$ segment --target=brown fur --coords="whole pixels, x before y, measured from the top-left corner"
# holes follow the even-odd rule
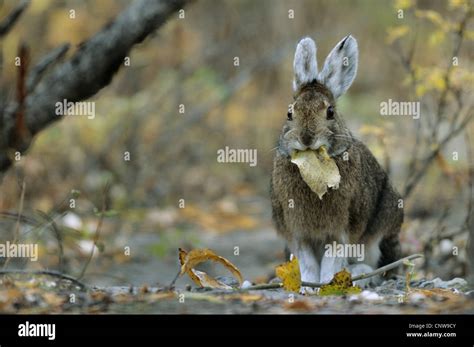
[[[403,219],[403,210],[398,207],[400,196],[391,185],[386,174],[367,147],[352,135],[337,112],[334,98],[329,90],[323,85],[315,81],[300,88],[295,94],[293,120],[287,121],[283,128],[274,162],[271,184],[271,197],[273,212],[273,219],[278,233],[290,243],[295,239],[303,240],[313,248],[315,253],[321,255],[320,245],[331,241],[368,244],[377,237],[381,238],[380,247],[381,254],[377,262],[379,267],[397,259],[400,254],[398,236]],[[320,199],[303,180],[296,165],[290,162],[290,141],[299,136],[299,140],[306,136],[326,141],[329,153],[335,161],[340,171],[341,181],[338,190],[331,189]],[[326,109],[331,104],[335,110],[334,120],[326,120]],[[289,207],[290,198],[294,201],[294,208]],[[344,160],[344,152],[348,153],[348,161]]]

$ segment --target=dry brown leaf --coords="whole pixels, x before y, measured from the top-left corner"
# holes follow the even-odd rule
[[[159,293],[153,293],[146,296],[146,301],[149,302],[153,302],[161,300],[176,298],[176,294],[173,292],[161,292]]]
[[[137,300],[135,296],[129,293],[119,293],[114,295],[113,294],[112,301],[116,303],[126,303],[133,302]],[[103,298],[106,300],[107,300],[107,298]]]
[[[238,300],[245,303],[249,303],[258,301],[262,300],[263,296],[259,294],[256,294],[245,293],[241,294],[237,294],[229,295],[225,296],[226,299],[231,300]]]
[[[297,258],[293,257],[290,261],[280,265],[276,267],[275,271],[277,276],[283,281],[283,288],[288,291],[297,292],[300,290],[301,284],[301,277],[299,265]]]
[[[325,147],[326,146],[321,146],[318,152],[312,150],[300,151],[294,152],[291,157],[292,158],[291,162],[297,165],[303,179],[313,192],[317,194],[320,199],[322,199],[323,195],[327,192],[328,188],[338,189],[341,178],[338,168],[334,160],[330,158]]]
[[[199,264],[206,261],[213,261],[221,264],[232,273],[239,282],[240,286],[243,281],[242,275],[237,267],[225,258],[218,255],[211,250],[207,249],[195,249],[190,251],[189,253],[180,248],[179,251],[179,258],[181,266],[180,276],[187,273],[194,282],[202,287],[207,287],[225,289],[231,289],[231,287],[211,277],[204,272],[193,269]]]
[[[62,305],[65,301],[65,298],[58,295],[54,293],[49,293],[47,292],[43,294],[43,298],[46,303],[51,306],[58,306]]]
[[[183,267],[185,263],[186,259],[187,252],[181,248],[178,249],[179,253],[179,259],[181,266],[180,276],[181,275],[183,275]],[[188,276],[190,277],[193,282],[202,287],[203,286],[201,283],[200,279],[193,270],[192,268],[190,271],[187,271]]]
[[[435,297],[439,299],[440,298],[447,300],[457,300],[461,298],[462,298],[462,296],[453,292],[452,290],[448,289],[438,288],[428,289],[410,288],[409,296],[410,295],[417,293],[423,294],[426,298],[431,298]]]
[[[0,291],[0,303],[5,303],[6,305],[13,304],[13,303],[21,301],[23,298],[23,294],[19,289],[15,288],[10,288]]]
[[[207,273],[198,270],[192,269],[191,270],[192,274],[197,277],[199,282],[195,282],[201,285],[203,287],[213,288],[224,289],[232,289],[232,287],[221,282],[208,275]]]
[[[90,294],[91,298],[95,301],[110,301],[110,294],[104,291],[92,291]]]
[[[301,312],[310,312],[314,310],[315,309],[315,305],[311,302],[308,300],[297,300],[293,302],[287,302],[284,304],[284,308],[289,310]]]

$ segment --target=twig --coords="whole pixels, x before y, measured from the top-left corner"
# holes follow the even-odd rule
[[[8,269],[4,270],[0,270],[0,275],[16,274],[33,275],[45,275],[59,278],[65,280],[67,280],[75,284],[83,289],[87,289],[89,287],[88,286],[72,276],[55,271],[51,270],[32,270],[34,271],[15,269]]]
[[[474,151],[471,145],[471,141],[468,129],[465,129],[465,136],[466,150],[468,154],[467,159],[468,157],[468,181],[469,191],[468,196],[467,211],[465,220],[464,224],[466,229],[470,230],[472,234],[473,226],[469,221],[474,221],[473,217],[474,207]],[[472,239],[471,242],[474,242]]]
[[[473,200],[474,192],[474,164],[473,149],[471,145],[471,141],[470,134],[467,128],[465,131],[465,139],[469,161],[468,170],[468,182],[469,190],[468,195],[467,212],[464,224],[465,229],[469,230],[468,237],[468,244],[467,248],[469,263],[469,269],[468,273],[469,277],[469,281],[471,285],[474,285],[474,212],[473,214],[474,204]]]
[[[17,85],[17,105],[18,103],[17,111],[15,115],[15,131],[12,135],[11,141],[14,148],[20,149],[29,144],[31,135],[26,125],[25,114],[25,103],[27,95],[26,82],[28,71],[30,57],[29,50],[26,44],[22,43],[19,49],[18,55],[21,61],[21,64],[18,70]]]
[[[413,60],[415,49],[416,40],[418,30],[415,33],[415,38],[413,39],[411,48],[407,55],[405,56],[402,48],[399,42],[400,41],[396,41],[393,49],[394,52],[399,58],[402,66],[406,71],[410,77],[411,87],[412,91],[415,92],[419,83],[416,74],[415,70],[413,66]],[[408,178],[415,170],[418,159],[418,154],[420,149],[421,131],[421,121],[413,122],[415,129],[415,143],[411,152],[411,156],[409,162],[407,166]]]
[[[283,286],[282,283],[264,283],[266,284],[261,284],[255,285],[245,288],[240,289],[240,291],[257,290],[276,289],[278,289],[282,287]]]
[[[0,37],[2,37],[8,33],[24,11],[28,6],[30,2],[29,0],[24,0],[1,22],[0,23]]]
[[[15,224],[14,235],[13,244],[15,244],[19,241],[20,235],[20,230],[21,218],[23,211],[24,203],[24,199],[26,187],[26,184],[24,180],[23,181],[21,185],[21,192],[19,210],[18,216]],[[5,262],[3,266],[4,270],[8,265],[11,259],[12,258],[8,257]]]
[[[471,108],[471,114],[466,116],[458,127],[444,137],[437,145],[425,158],[422,162],[420,169],[416,172],[412,174],[405,187],[403,196],[406,198],[411,194],[419,182],[423,177],[433,161],[441,150],[456,136],[461,132],[474,117],[474,113]]]
[[[167,288],[171,290],[172,289],[173,289],[175,284],[181,273],[181,270],[179,270],[176,275],[172,281],[167,287]]]
[[[37,212],[40,216],[42,218],[51,226],[51,229],[56,239],[58,247],[59,254],[58,255],[58,267],[60,272],[64,271],[64,256],[63,239],[61,231],[54,219],[48,214],[42,211],[37,210]]]
[[[363,274],[356,276],[352,278],[352,281],[356,281],[364,279],[378,275],[386,272],[399,266],[404,264],[407,261],[413,260],[418,258],[422,258],[425,256],[422,254],[414,254],[400,259],[394,262],[379,268],[367,274]]]
[[[379,268],[369,273],[356,276],[352,278],[352,282],[368,278],[384,273],[401,265],[408,261],[423,257],[423,254],[414,254],[409,256],[402,258],[394,262]],[[262,284],[251,286],[247,288],[241,289],[242,291],[255,290],[277,289],[282,287],[282,283],[269,283],[265,284]],[[330,283],[322,283],[304,282],[304,280],[300,285],[304,287],[317,288]]]
[[[456,42],[454,45],[451,55],[449,63],[444,76],[444,87],[438,101],[438,106],[436,116],[437,123],[434,125],[436,125],[432,130],[432,138],[436,140],[439,127],[440,123],[442,122],[444,113],[446,106],[446,102],[448,94],[451,90],[451,78],[454,64],[453,66],[451,59],[459,56],[459,54],[465,34],[466,27],[469,20],[473,13],[472,6],[470,6],[460,24],[459,29],[456,33]]]
[[[104,188],[103,194],[102,199],[103,197],[99,220],[96,229],[93,241],[93,246],[91,250],[90,254],[80,274],[77,279],[81,279],[84,275],[92,259],[95,252],[95,249],[98,242],[100,236],[100,232],[103,222],[104,216],[106,209],[108,192],[110,187],[109,182],[107,182]]]

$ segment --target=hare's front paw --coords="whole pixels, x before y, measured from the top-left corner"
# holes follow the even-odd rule
[[[317,283],[319,279],[319,265],[318,265],[315,260],[311,265],[306,262],[300,262],[300,266],[301,278],[302,282],[306,282]],[[300,293],[305,295],[309,295],[316,294],[317,290],[318,289],[306,286],[302,286],[300,290]]]
[[[319,264],[310,248],[303,246],[297,247],[296,257],[298,258],[302,282],[308,282],[315,283],[319,282],[320,270]],[[310,294],[314,293],[314,289],[309,287],[303,287],[301,290],[302,294]]]
[[[332,257],[324,255],[321,261],[321,267],[320,282],[324,284],[331,282],[335,274],[340,271],[347,266],[347,259],[343,257]]]
[[[309,287],[305,286],[302,286],[300,289],[299,293],[303,295],[312,295],[317,294],[318,289],[316,288]]]

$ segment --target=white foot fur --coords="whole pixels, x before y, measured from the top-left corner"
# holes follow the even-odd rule
[[[321,263],[321,267],[320,282],[323,283],[329,283],[333,278],[336,273],[340,271],[345,267],[347,267],[347,258],[341,257],[330,257],[326,255],[322,257]]]

